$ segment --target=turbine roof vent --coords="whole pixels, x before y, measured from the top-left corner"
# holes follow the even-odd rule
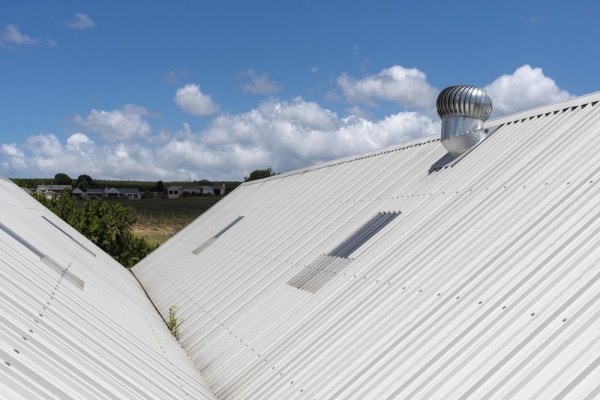
[[[456,86],[451,86],[443,90],[438,97],[437,102],[437,111],[442,120],[441,142],[447,150],[451,157],[457,157],[466,152],[482,141],[485,137],[485,132],[483,128],[484,121],[490,116],[492,109],[492,102],[491,98],[485,90],[477,87],[466,85],[460,85]]]
[[[488,93],[483,89],[474,86],[464,85],[458,85],[456,86],[451,86],[443,90],[438,97],[437,102],[437,110],[438,114],[442,119],[445,117],[459,116],[479,119],[484,121],[490,116],[492,109],[492,100]]]

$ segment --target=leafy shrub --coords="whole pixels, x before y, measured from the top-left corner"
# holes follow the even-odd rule
[[[130,230],[136,221],[136,216],[134,210],[119,203],[109,204],[101,199],[86,199],[82,207],[77,207],[77,200],[66,189],[60,197],[54,196],[50,200],[43,196],[34,194],[35,198],[85,236],[91,241],[124,266],[129,269],[157,247],[148,244],[144,238],[135,238]]]

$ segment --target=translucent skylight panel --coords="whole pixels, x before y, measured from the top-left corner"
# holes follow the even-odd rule
[[[197,255],[203,251],[207,248],[216,240],[234,226],[245,217],[239,216],[234,220],[222,229],[215,235],[210,238],[199,246],[199,247],[192,251],[193,255]]]
[[[349,264],[355,259],[349,257],[370,239],[372,238],[399,215],[399,212],[380,212],[363,225],[336,247],[330,253],[319,256],[311,263],[305,267],[286,284],[309,292],[314,293],[330,281]]]
[[[70,272],[65,268],[61,267],[58,263],[46,255],[29,242],[23,238],[7,226],[0,222],[0,229],[2,230],[37,256],[40,257],[40,260],[54,271],[81,289],[84,289],[85,282]]]
[[[399,215],[399,213],[391,212],[378,213],[378,214],[366,223],[348,238],[334,249],[329,255],[336,257],[347,258],[362,245],[375,235],[388,224]]]
[[[239,216],[233,221],[215,235],[213,237],[216,239],[220,237],[221,236],[235,225],[244,218],[243,216]]]

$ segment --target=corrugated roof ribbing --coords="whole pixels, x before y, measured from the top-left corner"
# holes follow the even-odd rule
[[[452,167],[431,169],[446,154],[437,137],[428,137],[377,151],[241,185],[205,214],[140,263],[133,270],[163,315],[173,303],[180,306],[184,347],[220,399],[318,399],[337,398],[360,399],[411,398],[434,399],[495,398],[597,398],[600,392],[600,210],[600,93],[486,122],[486,127],[502,126]],[[314,294],[285,284],[322,254],[328,254],[378,212],[400,212],[398,216],[351,255],[354,259]],[[191,252],[240,215],[244,218],[196,256]]]
[[[172,398],[215,399],[198,370],[170,333],[134,276],[102,251],[11,182],[0,179],[0,399],[163,399]]]

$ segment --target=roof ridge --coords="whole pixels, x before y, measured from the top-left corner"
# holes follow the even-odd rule
[[[566,100],[544,105],[513,113],[491,119],[486,122],[486,126],[498,125],[519,120],[562,110],[567,108],[576,107],[595,102],[600,101],[600,91],[572,98]]]
[[[284,178],[290,176],[309,172],[320,169],[326,168],[375,156],[382,154],[406,149],[412,147],[432,142],[439,141],[439,133],[429,135],[416,138],[397,144],[353,155],[306,167],[290,171],[255,181],[243,182],[241,186],[263,183],[271,180]]]
[[[242,186],[257,184],[294,175],[305,173],[324,168],[330,167],[378,155],[392,151],[402,150],[413,146],[440,140],[439,133],[429,135],[416,138],[390,146],[322,163],[290,171],[270,177],[254,181],[242,183]],[[485,127],[498,126],[506,123],[562,110],[567,108],[576,107],[595,102],[600,101],[600,91],[593,93],[546,105],[540,106],[499,117],[486,121]]]

